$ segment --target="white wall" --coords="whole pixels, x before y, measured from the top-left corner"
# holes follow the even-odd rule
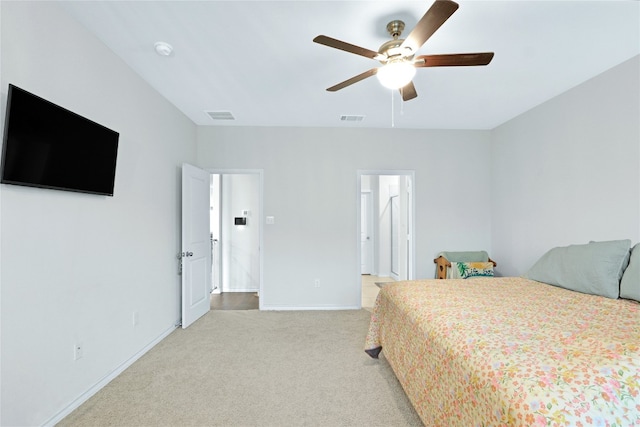
[[[0,185],[1,279],[1,407],[0,424],[4,426],[37,425],[55,421],[77,399],[160,337],[172,330],[179,315],[179,280],[176,255],[179,249],[179,200],[180,166],[183,161],[195,162],[195,126],[139,78],[106,47],[50,2],[15,2],[1,1],[1,117],[4,118],[8,83],[15,84],[119,132],[120,138],[114,197],[107,197],[4,185]],[[83,343],[84,358],[73,362],[73,345]],[[133,327],[133,311],[139,312],[139,325]]]
[[[529,111],[494,130],[492,134],[492,258],[498,262],[498,270],[505,275],[521,275],[545,252],[552,247],[597,240],[630,239],[635,243],[640,239],[640,57],[636,57]]]
[[[416,237],[417,278],[432,278],[434,274],[433,258],[439,251],[461,249],[468,250],[485,249],[490,251],[490,145],[488,131],[418,131],[390,129],[285,128],[271,127],[199,127],[198,132],[198,164],[204,168],[264,169],[264,216],[275,216],[275,225],[264,225],[264,260],[262,304],[265,309],[284,308],[338,308],[359,307],[361,299],[361,290],[358,282],[360,262],[356,255],[359,242],[359,220],[356,216],[356,208],[360,201],[357,170],[416,170]],[[322,282],[319,288],[313,287],[316,277]]]

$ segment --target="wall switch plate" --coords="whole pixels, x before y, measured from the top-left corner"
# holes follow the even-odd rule
[[[275,223],[275,219],[274,216],[267,216],[266,219],[266,224],[268,224],[270,225]]]

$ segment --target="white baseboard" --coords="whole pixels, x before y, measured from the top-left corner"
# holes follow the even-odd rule
[[[86,391],[79,396],[67,406],[44,423],[43,426],[54,426],[85,402],[134,363],[177,328],[177,326],[172,326],[162,333],[138,352],[100,380]]]
[[[358,310],[362,308],[358,306],[277,306],[265,305],[261,307],[261,310],[266,311],[313,311],[324,310],[328,311],[347,310]]]

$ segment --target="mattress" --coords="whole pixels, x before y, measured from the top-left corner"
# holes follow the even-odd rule
[[[464,280],[433,280],[398,282],[384,287],[380,292],[372,313],[365,349],[374,358],[381,350],[426,426],[578,426],[582,425],[621,426],[640,425],[640,304],[634,301],[616,300],[571,291],[523,278],[479,278]]]

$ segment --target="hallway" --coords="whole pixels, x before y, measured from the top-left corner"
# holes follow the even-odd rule
[[[257,293],[253,292],[226,292],[224,293],[211,295],[211,310],[255,310],[259,309],[259,298]],[[380,289],[375,282],[392,282],[393,279],[386,277],[381,277],[370,275],[362,275],[362,301],[361,299],[362,308],[370,310],[372,309]]]

